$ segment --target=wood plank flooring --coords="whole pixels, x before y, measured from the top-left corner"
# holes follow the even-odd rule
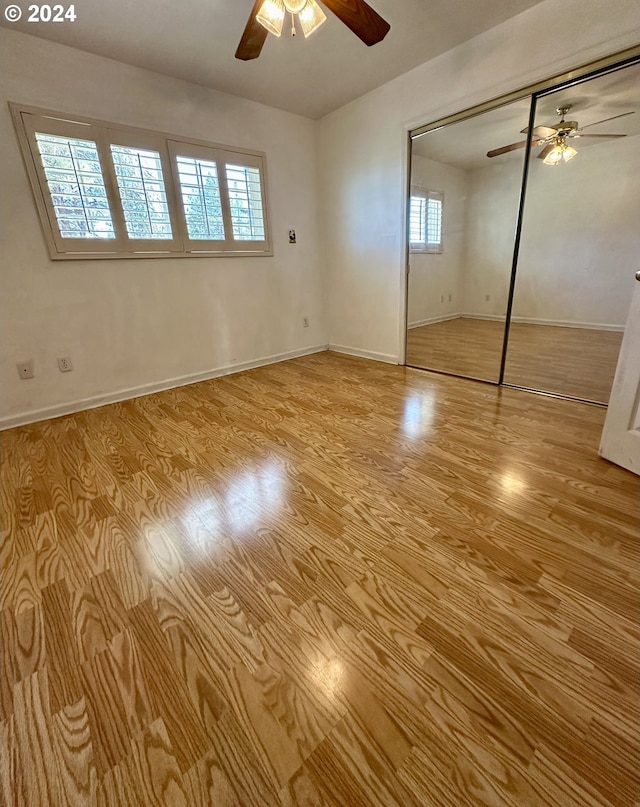
[[[505,379],[507,383],[603,403],[608,403],[623,333],[598,330],[515,323],[511,324]],[[504,331],[504,322],[464,318],[409,329],[407,341],[407,363],[414,366],[489,380],[498,381]]]
[[[328,353],[323,353],[6,432],[2,435],[1,722],[2,794],[7,807],[210,805],[330,807],[535,807],[630,807],[638,802],[639,739],[638,664],[638,478],[596,456],[604,412],[596,407]]]

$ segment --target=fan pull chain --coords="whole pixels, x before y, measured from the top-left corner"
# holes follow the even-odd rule
[[[295,37],[296,35],[295,21],[295,17],[293,12],[291,12],[291,33],[292,37]]]

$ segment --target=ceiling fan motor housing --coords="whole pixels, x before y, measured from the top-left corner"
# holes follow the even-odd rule
[[[578,129],[578,121],[561,121],[557,128],[558,134],[566,135]]]

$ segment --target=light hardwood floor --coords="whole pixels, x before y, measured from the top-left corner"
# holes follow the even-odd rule
[[[636,805],[638,793],[638,478],[596,456],[604,412],[596,407],[333,354],[323,353],[6,432],[2,437],[2,787],[5,804],[18,807],[174,805],[348,807],[497,807],[596,807]]]
[[[505,379],[507,383],[603,403],[608,403],[623,333],[598,330],[516,323],[511,323]],[[499,376],[504,330],[504,322],[464,318],[409,329],[407,341],[407,363],[414,366],[489,380],[497,381]]]

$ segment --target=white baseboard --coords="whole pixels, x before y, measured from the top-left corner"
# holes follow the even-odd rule
[[[465,315],[461,315],[459,312],[455,313],[437,316],[417,321],[408,324],[408,329],[411,329],[440,322],[452,320],[459,318]]]
[[[461,318],[466,318],[471,319],[491,321],[505,321],[505,316],[486,314],[479,314],[463,312],[460,315]]]
[[[512,321],[518,323],[543,325],[559,327],[619,332],[624,332],[625,326],[623,325],[599,323],[593,323],[569,321],[536,319],[530,318],[513,316]]]
[[[511,321],[516,323],[542,325],[554,327],[561,327],[583,329],[617,332],[624,332],[625,326],[614,324],[579,322],[574,321],[552,320],[512,316]],[[465,318],[494,321],[504,321],[505,317],[497,315],[490,315],[469,313],[463,312],[460,316]]]
[[[0,418],[0,431],[19,426],[63,416],[98,407],[151,394],[178,387],[188,385],[247,370],[327,350],[329,346],[325,344],[269,356],[213,369],[198,373],[190,374],[104,394]]]
[[[331,351],[382,362],[396,365],[400,363],[399,357],[389,354],[385,354],[341,345],[329,344],[328,349]]]

